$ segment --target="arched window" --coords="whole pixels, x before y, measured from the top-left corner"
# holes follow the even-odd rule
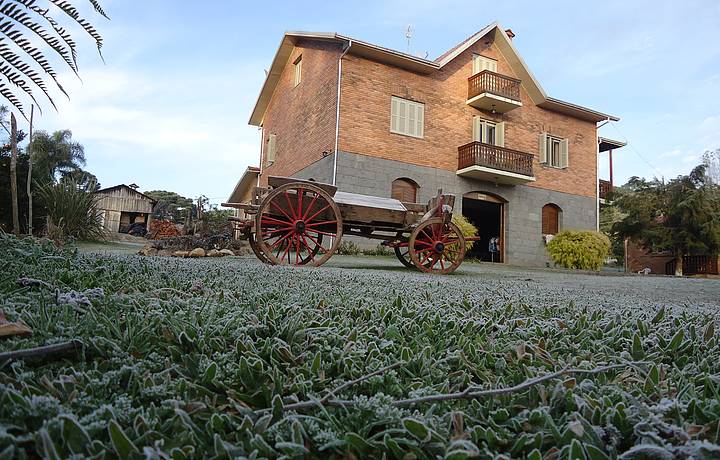
[[[415,203],[417,199],[417,191],[419,187],[414,181],[406,178],[398,178],[392,182],[392,186],[391,197],[400,201],[403,202]]]
[[[561,208],[554,204],[550,203],[542,207],[542,235],[556,235],[559,231],[562,212]]]

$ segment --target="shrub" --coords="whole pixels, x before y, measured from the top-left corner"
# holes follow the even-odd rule
[[[598,270],[606,258],[610,247],[610,241],[607,236],[601,233],[593,231],[562,231],[556,235],[547,245],[547,249],[551,258],[556,264],[566,268],[575,269]]]
[[[336,252],[337,254],[342,255],[360,255],[361,251],[358,245],[352,241],[344,240],[340,242],[340,243]]]
[[[452,219],[453,223],[458,226],[463,236],[467,238],[477,236],[478,230],[466,217],[461,214],[453,214]],[[473,241],[466,241],[466,250],[469,251],[473,246],[475,242]]]
[[[66,241],[70,239],[83,240],[95,240],[104,239],[105,233],[101,217],[95,206],[100,198],[96,195],[81,189],[74,183],[70,181],[64,181],[56,184],[48,184],[40,188],[38,195],[47,210],[47,223],[46,232],[48,237],[57,241]]]
[[[383,244],[379,244],[373,249],[369,249],[361,251],[364,255],[373,256],[388,256],[393,255],[393,251],[386,246],[381,245]]]

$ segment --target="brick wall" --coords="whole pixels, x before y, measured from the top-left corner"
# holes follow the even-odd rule
[[[496,121],[505,121],[505,146],[536,155],[534,170],[537,181],[529,186],[591,197],[596,195],[596,124],[543,109],[533,104],[524,88],[521,92],[522,107],[503,114],[493,115],[466,105],[469,78],[472,73],[472,53],[478,53],[498,60],[498,73],[517,77],[490,38],[479,41],[439,71],[429,75],[418,74],[348,54],[343,61],[339,150],[452,171],[457,171],[457,147],[472,141],[472,119],[475,114]],[[425,103],[424,139],[419,139],[390,132],[390,99],[392,95]],[[569,167],[563,170],[542,166],[538,162],[538,137],[543,131],[569,140]]]
[[[626,244],[626,270],[633,273],[636,273],[646,268],[650,269],[652,274],[656,274],[665,275],[665,265],[674,259],[673,255],[653,253],[646,249],[639,243],[629,240]]]
[[[291,54],[269,104],[263,120],[264,136],[263,142],[266,147],[269,134],[276,134],[276,162],[271,166],[262,165],[261,184],[266,185],[268,175],[290,176],[322,158],[324,151],[330,152],[334,151],[337,92],[337,64],[341,49],[340,44],[312,41],[300,41]],[[298,86],[294,87],[294,61],[302,54],[302,80]]]

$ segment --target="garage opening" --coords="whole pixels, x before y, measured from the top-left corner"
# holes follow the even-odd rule
[[[487,262],[503,263],[504,259],[504,216],[506,201],[499,197],[488,193],[478,192],[471,192],[463,195],[462,208],[462,213],[478,230],[479,239],[468,252],[466,257]]]
[[[127,233],[136,236],[144,236],[147,232],[147,224],[148,214],[144,213],[130,212],[123,212],[120,213],[120,220],[118,232],[121,233]]]

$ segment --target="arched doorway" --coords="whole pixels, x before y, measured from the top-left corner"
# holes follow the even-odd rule
[[[475,242],[466,256],[477,260],[500,263],[504,262],[505,236],[505,224],[504,224],[507,201],[498,195],[485,192],[470,192],[463,195],[462,202],[462,214],[477,227],[479,240]]]

